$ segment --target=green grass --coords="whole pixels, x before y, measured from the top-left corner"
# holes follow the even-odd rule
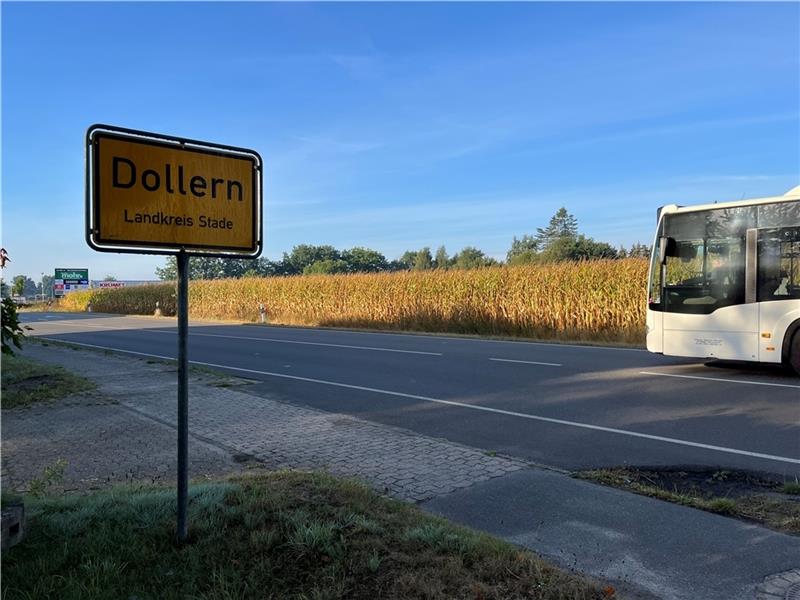
[[[627,490],[644,495],[679,504],[758,523],[772,529],[786,533],[800,535],[800,498],[790,497],[800,495],[800,490],[791,482],[775,488],[775,493],[764,493],[754,492],[731,497],[716,496],[698,489],[683,490],[679,489],[666,489],[658,485],[644,474],[634,468],[617,468],[585,471],[577,473],[576,477],[595,481],[602,484]],[[720,471],[715,479],[726,480],[726,472]],[[781,492],[789,497],[781,497]]]
[[[785,494],[800,495],[800,482],[796,481],[784,483],[780,489],[781,492]]]
[[[241,377],[234,377],[219,369],[189,363],[189,373],[197,375],[205,375],[213,377],[215,381],[208,383],[217,387],[233,387],[252,384],[257,381]],[[51,346],[78,351],[99,353],[105,356],[115,356],[131,358],[131,355],[123,351],[110,350],[77,345],[66,341],[49,339],[47,340],[31,337],[26,342],[39,344],[45,347]],[[138,359],[149,365],[162,365],[168,367],[171,372],[177,372],[177,360],[153,358]]]
[[[24,407],[40,402],[54,400],[76,393],[90,390],[95,388],[95,384],[84,378],[75,375],[60,367],[44,364],[16,354],[12,356],[3,354],[2,361],[2,409]]]
[[[737,504],[735,500],[728,498],[714,498],[706,501],[708,510],[722,514],[735,515],[737,511]]]
[[[409,504],[380,497],[362,485],[320,474],[277,472],[190,487],[189,524],[190,543],[182,547],[175,540],[175,491],[170,488],[118,488],[86,497],[63,497],[28,502],[27,539],[3,556],[3,599],[57,597],[62,599],[125,598],[273,598],[277,599],[474,598],[600,599],[613,597],[613,590],[602,590],[576,575],[557,570],[530,553],[506,543],[427,514]]]

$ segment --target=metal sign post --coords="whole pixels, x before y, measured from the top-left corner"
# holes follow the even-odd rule
[[[256,259],[262,253],[262,219],[263,169],[261,156],[253,150],[104,125],[92,125],[86,135],[86,241],[92,249],[105,252],[176,255],[178,270],[177,312],[178,326],[178,376],[177,537],[181,543],[188,539],[188,294],[190,256]]]
[[[185,251],[181,251],[177,256],[178,276],[177,310],[178,330],[178,403],[177,420],[178,438],[177,467],[177,536],[180,542],[187,541],[188,531],[187,513],[188,497],[188,344],[188,293],[189,271],[188,264],[189,258]]]

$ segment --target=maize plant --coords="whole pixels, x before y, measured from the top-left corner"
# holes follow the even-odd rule
[[[642,343],[644,336],[647,260],[626,259],[558,263],[510,267],[501,266],[469,270],[441,270],[364,274],[316,275],[195,281],[190,282],[189,309],[191,318],[247,321],[258,321],[259,305],[264,303],[269,323],[459,333],[537,338]],[[91,300],[93,311],[134,314],[153,314],[157,301],[164,315],[175,315],[175,283],[166,283],[146,286],[73,292],[60,302],[65,310],[84,310]]]

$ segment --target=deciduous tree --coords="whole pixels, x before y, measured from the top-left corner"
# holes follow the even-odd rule
[[[413,270],[429,270],[433,268],[433,259],[429,247],[425,247],[417,252],[414,259]]]
[[[343,259],[326,259],[314,263],[305,267],[303,271],[303,275],[320,274],[327,274],[344,273],[348,272],[348,265]]]
[[[346,265],[347,272],[378,272],[387,270],[389,266],[385,256],[379,252],[371,249],[360,247],[355,247],[341,252],[341,259]]]
[[[453,256],[453,264],[455,268],[462,269],[469,269],[489,266],[498,263],[493,259],[486,256],[484,252],[476,248],[467,246]]]
[[[535,262],[539,243],[533,236],[527,235],[523,235],[521,239],[514,237],[506,258],[509,265],[525,264]]]
[[[444,244],[437,249],[434,261],[436,269],[447,269],[450,265],[450,261]]]

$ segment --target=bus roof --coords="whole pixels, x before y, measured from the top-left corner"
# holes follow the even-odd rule
[[[690,206],[680,206],[675,204],[665,205],[659,209],[659,215],[669,213],[679,213],[710,210],[714,209],[725,208],[782,202],[796,201],[800,200],[800,186],[793,188],[781,196],[770,197],[721,202]]]

